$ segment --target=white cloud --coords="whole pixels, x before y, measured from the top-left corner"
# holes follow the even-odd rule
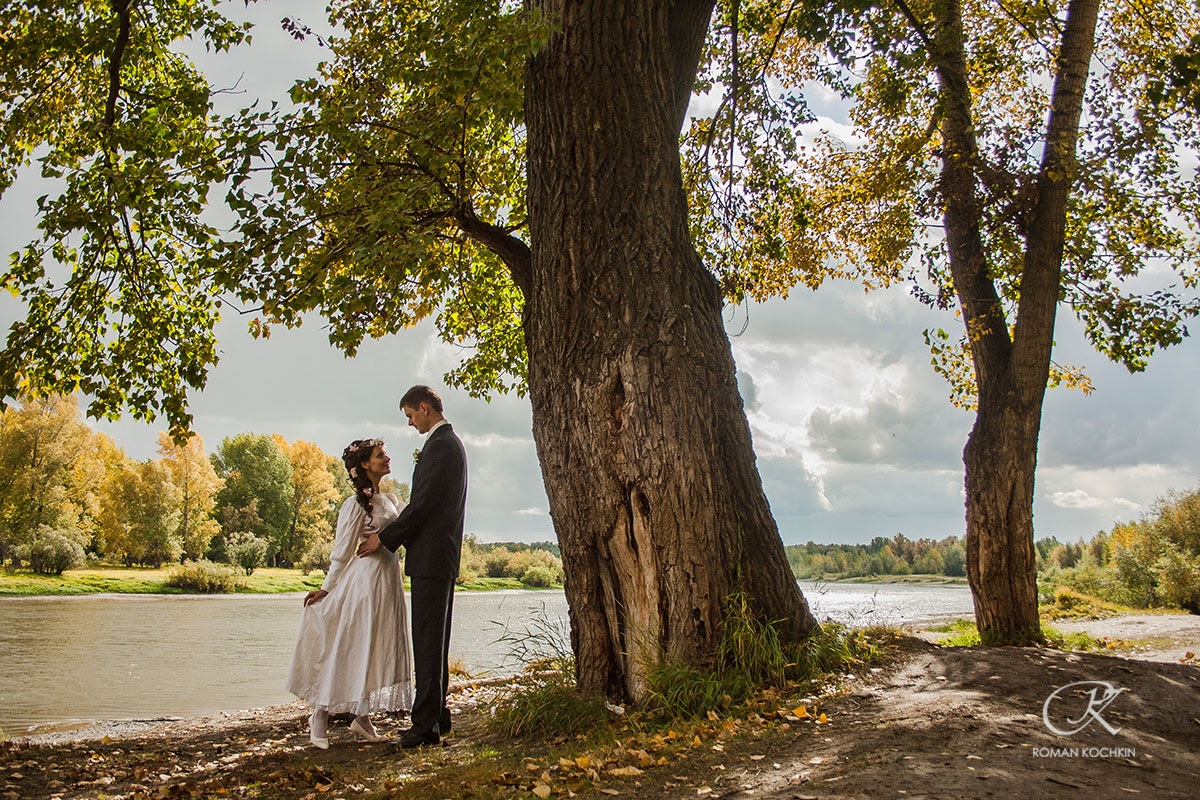
[[[1055,505],[1065,508],[1094,508],[1108,504],[1107,500],[1093,497],[1083,490],[1075,490],[1070,492],[1056,492],[1051,495],[1052,501]]]

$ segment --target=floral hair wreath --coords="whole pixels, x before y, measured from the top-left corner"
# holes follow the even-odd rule
[[[385,443],[384,439],[374,438],[362,440],[347,446],[343,455],[344,460],[348,460],[360,452],[364,452],[369,455],[375,447],[383,446]],[[357,463],[348,466],[348,471],[351,478],[358,478],[359,474],[359,465]]]
[[[361,449],[373,450],[374,448],[385,444],[384,439],[375,438],[370,439],[366,439],[350,445],[347,448],[347,453],[352,454],[357,452]]]

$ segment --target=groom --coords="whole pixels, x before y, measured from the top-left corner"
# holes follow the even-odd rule
[[[443,415],[442,399],[429,386],[417,385],[407,391],[399,403],[411,427],[428,436],[413,471],[410,502],[395,520],[378,532],[365,533],[357,552],[359,556],[369,555],[384,546],[393,552],[401,545],[406,547],[405,572],[410,577],[412,629],[416,692],[411,717],[412,725],[399,739],[403,748],[440,743],[440,736],[450,732],[451,720],[446,698],[449,677],[448,658],[454,587],[458,575],[464,526],[467,475],[465,448]]]

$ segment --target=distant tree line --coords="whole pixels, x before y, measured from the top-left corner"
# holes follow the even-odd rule
[[[480,543],[475,535],[468,535],[464,538],[458,583],[469,583],[482,578],[508,578],[517,580],[524,586],[531,588],[549,588],[562,586],[564,578],[560,549],[556,543],[542,542],[530,544],[509,542],[499,543]]]
[[[226,438],[210,456],[198,434],[181,446],[160,433],[157,459],[133,461],[109,438],[84,424],[75,397],[56,396],[19,402],[0,413],[0,563],[55,575],[90,560],[152,567],[204,559],[236,565],[248,574],[260,565],[318,568],[327,566],[338,506],[351,492],[341,461],[307,441],[287,442],[282,436],[245,433]],[[392,483],[384,488],[406,494],[408,487]]]
[[[953,536],[938,540],[924,538],[913,540],[898,533],[891,538],[876,537],[867,544],[819,544],[812,542],[802,545],[786,546],[785,551],[795,575],[802,579],[830,579],[917,574],[936,574],[957,577],[965,576],[966,555],[961,539]]]
[[[213,580],[221,592],[231,585],[225,568],[213,569],[206,562],[231,565],[248,574],[261,565],[301,568],[306,572],[328,569],[338,509],[351,492],[342,461],[303,439],[289,443],[281,436],[244,433],[225,439],[211,455],[198,434],[179,447],[164,431],[159,438],[158,459],[132,461],[109,437],[85,425],[75,397],[58,396],[20,402],[0,413],[0,564],[55,575],[90,561],[157,567],[173,563],[198,562],[178,575],[182,586],[205,591]],[[460,583],[483,578],[513,579],[530,588],[562,586],[563,570],[557,543],[482,543],[469,534],[464,541]],[[407,498],[408,486],[386,478],[382,488]]]
[[[1177,608],[1200,614],[1200,489],[1190,492],[1171,491],[1157,501],[1148,515],[1139,521],[1116,524],[1110,531],[1100,532],[1089,541],[1063,542],[1051,536],[1035,541],[1040,601],[1049,604],[1061,586],[1096,599],[1136,608]],[[786,553],[796,577],[803,579],[833,579],[928,574],[956,577],[965,575],[965,551],[960,537],[911,540],[898,533],[891,538],[877,537],[867,544],[808,544],[786,546]]]
[[[1200,489],[1187,492],[1172,491],[1157,501],[1148,515],[1139,521],[1117,524],[1109,532],[1101,532],[1088,542],[1062,543],[1049,539],[1037,542],[1040,563],[1039,590],[1045,603],[1059,586],[1065,586],[1089,596],[1135,608],[1163,607],[1184,609],[1200,615]]]

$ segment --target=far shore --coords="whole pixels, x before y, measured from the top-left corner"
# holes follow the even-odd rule
[[[200,594],[171,587],[166,584],[172,565],[159,568],[97,565],[65,571],[61,576],[39,575],[23,569],[0,568],[0,597],[65,596],[82,596],[104,594],[185,595]],[[228,594],[281,594],[311,591],[320,588],[325,574],[319,570],[306,573],[298,569],[261,567],[243,578],[243,586]],[[933,574],[909,574],[842,577],[798,578],[805,583],[852,583],[952,586],[967,584],[967,578]],[[485,578],[458,584],[458,591],[532,590],[563,590],[562,584],[544,587],[528,586],[513,578]]]
[[[23,569],[0,568],[0,597],[29,597],[82,596],[108,594],[165,595],[196,595],[201,593],[185,591],[167,585],[167,580],[173,565],[159,568],[98,565],[65,571],[61,576],[39,575]],[[285,594],[311,591],[320,588],[325,574],[319,570],[306,573],[298,569],[263,567],[244,577],[242,586],[229,594]],[[932,574],[841,577],[799,578],[805,583],[858,583],[944,586],[967,585],[967,578]],[[562,590],[564,586],[537,587],[526,585],[513,578],[485,578],[460,583],[456,588],[461,591],[529,590]]]
[[[196,595],[200,593],[185,591],[166,585],[173,565],[158,568],[97,565],[66,571],[60,576],[39,575],[23,569],[0,568],[0,597],[81,596],[104,594],[172,595]],[[321,587],[325,574],[318,570],[305,574],[302,570],[263,567],[242,578],[242,586],[229,594],[283,594],[312,591]],[[461,591],[482,591],[524,589],[562,589],[562,585],[550,587],[530,587],[513,578],[479,578],[456,587]]]

